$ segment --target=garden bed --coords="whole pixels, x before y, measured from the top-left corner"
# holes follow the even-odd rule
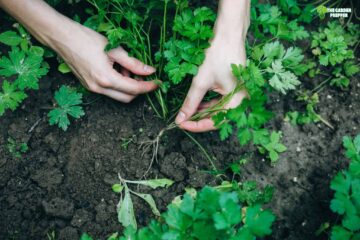
[[[84,109],[87,115],[73,123],[66,132],[48,124],[47,109],[53,105],[53,94],[62,84],[78,86],[75,76],[60,74],[56,69],[57,63],[53,60],[49,74],[40,81],[40,91],[29,92],[29,97],[16,112],[7,112],[0,120],[0,239],[46,239],[47,235],[56,232],[56,239],[79,239],[84,232],[102,240],[110,234],[122,230],[117,218],[116,206],[120,196],[112,191],[111,186],[119,181],[118,174],[127,179],[134,180],[141,178],[151,163],[152,151],[143,152],[140,146],[143,141],[152,139],[167,125],[157,117],[145,97],[140,97],[130,104],[123,104],[102,96],[91,94],[84,95]],[[284,98],[272,97],[272,103],[268,106],[276,115],[268,127],[282,131],[282,142],[289,149],[280,156],[280,160],[272,166],[269,161],[256,152],[256,147],[240,147],[235,136],[221,142],[217,132],[192,135],[214,159],[214,163],[218,170],[227,169],[231,163],[238,161],[244,153],[254,152],[250,161],[241,168],[240,181],[253,180],[263,186],[272,185],[275,190],[272,201],[267,205],[277,217],[273,227],[273,235],[265,239],[328,239],[326,234],[314,236],[321,224],[335,218],[328,206],[334,194],[329,187],[331,179],[338,171],[346,166],[341,145],[342,137],[359,132],[360,124],[360,83],[355,78],[345,90],[328,87],[319,93],[321,101],[317,106],[318,113],[332,125],[333,129],[320,122],[295,126],[284,120],[285,113],[293,109],[297,109],[300,105],[291,94]],[[211,172],[212,166],[197,145],[182,131],[175,129],[165,133],[160,142],[158,158],[147,175],[148,179],[161,178],[169,178],[176,182],[169,189],[146,191],[153,195],[160,211],[166,210],[166,206],[177,196],[183,194],[185,187],[201,188],[206,185],[215,185],[220,183],[219,178]],[[134,206],[139,225],[144,226],[153,218],[152,212],[142,200],[134,198]],[[18,158],[8,152],[8,138],[28,145],[29,151]],[[314,87],[322,81],[311,82],[307,78],[304,83]],[[232,175],[225,171],[228,181]]]

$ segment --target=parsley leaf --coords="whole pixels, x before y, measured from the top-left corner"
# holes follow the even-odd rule
[[[280,92],[284,94],[286,94],[288,90],[294,90],[300,83],[300,82],[296,76],[291,72],[287,71],[283,68],[281,60],[275,60],[272,64],[271,68],[268,68],[267,71],[268,73],[272,73],[274,74],[270,80],[269,79],[269,84],[275,89]]]

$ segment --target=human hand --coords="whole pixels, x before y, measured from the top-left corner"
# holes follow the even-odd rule
[[[68,23],[71,30],[71,39],[67,36],[61,36],[55,42],[53,41],[49,44],[64,60],[69,66],[85,87],[91,91],[108,96],[116,100],[127,103],[134,99],[137,95],[155,90],[159,86],[153,81],[143,81],[130,78],[130,72],[136,75],[143,76],[147,76],[153,74],[156,70],[152,67],[144,64],[133,57],[129,57],[127,52],[123,48],[119,47],[106,53],[104,49],[107,44],[107,39],[100,34],[90,29],[75,23]],[[121,71],[119,72],[112,68],[115,62],[121,65]]]
[[[219,15],[215,28],[215,36],[206,52],[205,61],[199,69],[198,73],[194,78],[186,98],[181,109],[176,118],[175,122],[182,129],[193,132],[202,132],[216,129],[210,117],[196,121],[192,121],[191,117],[198,112],[208,108],[216,104],[216,100],[206,103],[202,103],[203,98],[208,91],[214,91],[222,95],[232,93],[236,86],[236,78],[232,75],[231,64],[240,64],[245,65],[246,61],[245,42],[246,33],[249,26],[249,17],[250,1],[239,1],[235,2],[222,0],[220,4]],[[229,102],[225,106],[226,109],[237,107],[247,95],[245,91],[239,91],[233,95]]]

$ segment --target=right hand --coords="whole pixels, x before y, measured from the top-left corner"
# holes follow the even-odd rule
[[[116,100],[127,103],[133,100],[137,95],[149,92],[154,90],[159,86],[153,81],[146,81],[130,78],[130,72],[136,75],[143,76],[147,76],[152,74],[156,71],[153,67],[146,65],[133,57],[129,57],[127,52],[123,48],[119,47],[106,53],[104,49],[107,44],[107,39],[100,34],[88,28],[74,22],[70,24],[71,32],[71,36],[61,36],[49,44],[64,60],[68,64],[72,71],[86,88],[91,91],[108,96]],[[116,71],[113,66],[116,61],[122,68],[120,72]]]

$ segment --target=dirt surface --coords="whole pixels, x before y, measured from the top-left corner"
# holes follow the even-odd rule
[[[120,230],[115,209],[119,197],[111,191],[111,185],[116,182],[118,172],[126,179],[139,179],[150,165],[151,151],[143,155],[139,146],[140,142],[154,137],[165,125],[156,118],[143,97],[130,104],[126,105],[92,94],[85,97],[85,102],[93,102],[86,106],[86,117],[72,124],[67,133],[48,125],[45,108],[52,105],[52,92],[56,90],[61,83],[76,83],[69,78],[52,71],[41,83],[41,90],[30,95],[20,110],[8,114],[0,119],[0,239],[44,239],[49,232],[55,231],[59,239],[77,239],[82,232],[87,232],[99,238]],[[258,155],[245,167],[241,179],[246,180],[255,180],[263,184],[272,184],[276,190],[273,200],[269,206],[277,216],[272,239],[315,239],[314,233],[321,223],[332,218],[328,207],[332,194],[329,188],[330,179],[338,170],[346,165],[341,148],[342,136],[356,133],[360,124],[360,84],[354,81],[347,91],[327,90],[321,93],[320,113],[334,125],[335,131],[322,124],[295,127],[284,121],[282,115],[295,103],[280,101],[272,106],[277,115],[272,125],[283,132],[283,141],[288,147],[288,151],[281,155],[281,160],[273,167]],[[185,187],[200,187],[206,184],[216,184],[215,178],[204,170],[211,170],[210,164],[192,141],[180,131],[174,130],[165,135],[160,147],[158,161],[153,166],[148,177],[167,177],[175,180],[176,184],[167,191],[163,190],[149,191],[154,195],[161,210],[177,195],[182,193]],[[216,133],[196,134],[196,139],[216,158],[215,163],[220,170],[239,158],[245,149],[240,148],[235,138],[223,143],[219,141]],[[19,160],[9,155],[6,145],[8,136],[19,142],[26,142],[31,150]],[[135,199],[135,206],[139,224],[145,224],[152,215],[142,201]],[[124,139],[132,139],[127,148],[121,147]]]
[[[107,98],[92,94],[85,96],[85,104],[86,116],[72,124],[67,133],[47,124],[47,108],[52,106],[53,93],[62,84],[78,85],[71,75],[64,76],[53,70],[42,80],[40,91],[32,92],[21,108],[0,118],[0,239],[46,239],[46,234],[55,231],[58,239],[78,239],[82,232],[86,232],[97,238],[103,239],[111,233],[122,230],[117,220],[116,208],[119,198],[111,189],[111,185],[118,181],[118,172],[124,178],[132,180],[141,178],[146,171],[151,161],[151,152],[143,153],[139,147],[141,142],[154,138],[165,125],[161,120],[157,119],[143,96],[127,106]],[[283,120],[285,113],[299,106],[297,102],[273,98],[275,103],[270,106],[277,115],[269,126],[282,131],[284,143],[288,148],[276,165],[272,166],[259,155],[255,154],[242,171],[241,180],[255,180],[262,185],[271,184],[277,189],[269,206],[278,217],[274,225],[274,234],[269,239],[287,239],[291,240],[314,239],[327,239],[326,234],[316,238],[314,233],[324,221],[335,220],[328,207],[332,194],[328,186],[333,175],[347,164],[341,147],[341,140],[344,135],[354,135],[360,132],[360,82],[354,79],[347,90],[341,91],[328,88],[320,93],[319,113],[334,126],[334,131],[322,124],[311,124],[300,127],[291,125]],[[206,171],[211,169],[211,165],[196,145],[182,131],[173,130],[164,135],[160,144],[158,160],[148,174],[148,178],[165,177],[173,179],[176,183],[168,190],[146,190],[154,196],[161,211],[165,210],[166,205],[176,196],[183,193],[185,187],[193,187],[197,188],[218,183],[215,177]],[[241,149],[235,137],[222,143],[215,132],[195,135],[196,139],[207,149],[218,169],[224,169],[247,151],[256,150],[248,147]],[[8,151],[6,146],[8,137],[29,144],[29,151],[20,159],[13,157]],[[135,207],[138,221],[140,225],[146,224],[152,216],[150,209],[140,200],[135,198]],[[127,140],[131,140],[127,147],[121,146]]]

